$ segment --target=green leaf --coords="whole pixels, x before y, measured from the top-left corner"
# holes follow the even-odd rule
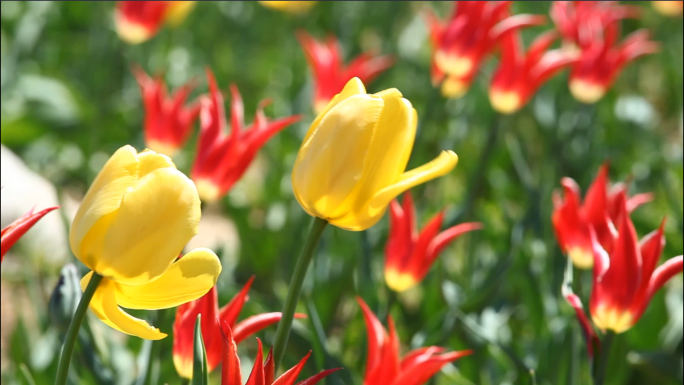
[[[195,326],[194,340],[193,367],[193,376],[191,384],[194,385],[208,385],[208,377],[207,360],[205,348],[202,335],[201,324],[201,313],[197,318]]]

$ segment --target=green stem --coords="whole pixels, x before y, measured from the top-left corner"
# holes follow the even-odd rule
[[[595,385],[604,385],[610,357],[611,349],[617,333],[608,330],[602,342],[602,346],[598,364],[597,364],[595,376]]]
[[[190,380],[188,379],[183,378],[181,382],[181,385],[188,385],[190,384]]]
[[[277,329],[274,347],[274,360],[276,368],[280,365],[287,345],[295,313],[298,302],[305,277],[314,255],[314,252],[325,228],[328,223],[326,220],[316,217],[311,227],[308,238],[297,262],[291,281],[281,319]]]
[[[78,336],[79,330],[91,300],[103,277],[97,273],[93,272],[92,276],[82,296],[69,327],[64,344],[64,346],[60,360],[55,385],[65,385],[67,378],[70,364],[76,340]]]

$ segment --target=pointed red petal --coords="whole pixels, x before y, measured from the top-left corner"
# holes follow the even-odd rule
[[[265,376],[263,362],[263,348],[261,340],[257,338],[258,346],[257,357],[253,368],[250,376],[246,384],[247,385],[266,385],[265,380]]]
[[[383,365],[382,358],[382,349],[386,342],[385,340],[386,332],[384,328],[380,322],[364,301],[359,297],[356,298],[362,310],[366,326],[368,338],[368,355],[366,369],[366,373],[371,373],[376,370],[379,366]]]
[[[282,317],[282,313],[269,313],[253,316],[237,324],[234,330],[234,339],[238,344],[250,336],[266,328],[279,322]],[[295,319],[304,319],[308,317],[304,314],[295,314]]]
[[[59,206],[55,206],[33,213],[32,211],[18,219],[2,230],[2,233],[0,241],[0,261],[5,258],[3,257],[9,249],[31,228],[44,216],[48,213],[59,208]]]
[[[229,324],[223,320],[221,327],[223,346],[222,375],[221,385],[242,385],[242,377],[239,357],[237,353],[237,347],[232,335],[232,331]]]
[[[333,373],[342,369],[343,368],[338,368],[334,369],[330,369],[322,372],[308,379],[298,383],[297,385],[314,385],[316,384],[329,375]]]
[[[227,322],[231,328],[235,327],[239,314],[240,314],[245,303],[248,299],[248,294],[252,284],[254,282],[255,276],[252,276],[239,293],[226,305],[220,309],[219,316],[221,322]]]
[[[623,205],[617,237],[614,248],[610,254],[610,265],[600,284],[605,291],[607,303],[619,309],[626,310],[630,308],[638,292],[637,291],[642,281],[642,260],[635,229],[624,205]]]
[[[311,356],[311,352],[299,362],[300,363],[285,373],[276,380],[272,385],[294,385],[297,378],[303,369],[304,366],[310,357]]]
[[[430,244],[427,251],[428,259],[434,261],[444,248],[460,236],[468,232],[483,229],[483,223],[471,222],[457,225],[442,232],[435,237]]]

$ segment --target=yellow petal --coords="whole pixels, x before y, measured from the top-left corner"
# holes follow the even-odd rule
[[[136,336],[144,339],[155,340],[163,339],[168,335],[161,333],[158,329],[151,326],[146,322],[131,316],[122,310],[118,305],[116,301],[116,283],[104,277],[90,302],[90,309],[96,316],[106,324],[114,329],[127,334]],[[82,291],[88,285],[93,273],[89,272],[81,281]]]
[[[104,216],[116,211],[119,207],[125,191],[136,182],[139,170],[139,163],[135,149],[130,146],[124,146],[114,153],[97,176],[83,200],[72,223],[70,234],[70,244],[73,254],[90,268],[94,270],[92,256],[84,255],[82,251],[82,241],[94,225]]]
[[[324,116],[335,106],[350,97],[356,95],[365,95],[366,91],[365,86],[359,78],[355,77],[348,81],[343,90],[332,99],[322,110],[312,124],[303,141],[305,145],[310,137],[317,129]]]
[[[172,26],[177,26],[181,24],[190,12],[194,7],[197,1],[172,1],[168,8],[166,12],[165,18],[168,23]]]
[[[208,292],[215,284],[221,271],[221,264],[218,258],[211,250],[200,248],[187,254],[174,264],[156,280],[140,286],[130,286],[121,284],[117,285],[117,301],[120,306],[132,309],[147,309],[152,310],[170,308],[198,299]]]
[[[458,156],[452,150],[444,151],[436,158],[432,161],[417,168],[402,174],[400,181],[394,185],[390,186],[379,192],[373,198],[376,203],[371,206],[386,205],[397,196],[407,190],[418,185],[447,174],[458,164]]]
[[[338,213],[350,209],[341,205],[350,195],[361,177],[371,141],[384,104],[382,98],[365,94],[351,96],[335,106],[326,113],[310,139],[301,146],[293,171],[293,187],[297,198],[309,213],[322,218],[327,218],[339,215]]]
[[[158,169],[167,168],[176,169],[176,167],[172,160],[167,156],[162,154],[156,153],[150,150],[146,150],[137,155],[140,162],[139,178],[142,178],[148,174]]]
[[[358,184],[359,188],[353,202],[354,210],[359,211],[362,206],[366,205],[377,192],[397,181],[405,170],[410,157],[416,133],[417,121],[417,115],[410,102],[402,97],[401,93],[395,89],[390,89],[374,95],[381,97],[385,103],[371,143],[367,150],[367,157],[362,177]]]
[[[147,174],[134,186],[130,187],[124,196],[120,207],[103,234],[92,234],[104,240],[94,245],[101,245],[100,249],[95,249],[99,254],[95,271],[120,283],[135,286],[144,284],[157,278],[169,267],[180,253],[187,242],[197,233],[200,214],[200,203],[197,191],[193,182],[180,172],[170,168],[161,168]]]

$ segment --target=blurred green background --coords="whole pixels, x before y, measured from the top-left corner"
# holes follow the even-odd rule
[[[643,18],[623,22],[625,33],[647,27],[662,45],[662,52],[629,64],[603,101],[587,106],[574,101],[567,88],[567,72],[553,78],[521,112],[504,118],[493,111],[487,99],[487,86],[498,59],[488,59],[468,95],[458,100],[444,100],[430,84],[430,43],[421,10],[431,5],[443,18],[451,13],[452,3],[386,2],[321,2],[300,17],[268,9],[255,2],[199,3],[182,26],[165,29],[145,44],[130,47],[119,39],[113,29],[114,2],[1,2],[3,191],[2,195],[3,227],[22,213],[8,212],[23,199],[44,194],[5,173],[5,153],[14,152],[29,168],[52,184],[64,209],[49,222],[65,228],[48,232],[49,245],[37,249],[29,237],[16,246],[2,266],[2,384],[52,384],[65,326],[55,314],[65,300],[54,301],[51,314],[47,305],[65,263],[76,261],[66,252],[66,224],[96,173],[115,150],[126,143],[143,150],[143,110],[138,86],[129,68],[137,63],[150,73],[163,73],[171,89],[196,78],[195,96],[207,91],[204,68],[212,68],[223,91],[233,81],[243,94],[248,122],[259,100],[272,97],[274,104],[265,111],[272,117],[304,113],[303,121],[286,129],[267,144],[245,177],[219,205],[205,207],[201,232],[193,244],[211,247],[219,253],[225,266],[218,285],[223,306],[253,274],[257,278],[242,318],[264,311],[279,311],[310,220],[291,194],[290,173],[300,142],[314,116],[311,107],[313,81],[294,32],[301,27],[320,39],[330,32],[339,37],[347,58],[369,49],[397,56],[396,64],[367,87],[371,93],[396,86],[417,109],[421,124],[409,168],[425,163],[444,149],[454,149],[462,160],[450,175],[413,189],[420,226],[439,210],[447,206],[447,222],[482,221],[486,229],[464,236],[445,251],[421,287],[398,296],[391,309],[405,349],[435,344],[454,350],[473,348],[477,353],[445,368],[431,384],[446,385],[533,384],[530,370],[536,371],[537,384],[582,385],[590,383],[590,370],[579,325],[560,294],[566,260],[557,247],[550,221],[552,192],[564,175],[574,178],[585,190],[604,161],[610,160],[613,181],[629,179],[632,192],[655,192],[656,199],[632,215],[640,237],[656,228],[663,217],[667,217],[665,258],[682,254],[682,44],[682,18],[665,18],[642,1]],[[313,347],[315,353],[304,374],[342,364],[347,370],[329,377],[327,385],[361,384],[366,352],[365,326],[354,295],[361,295],[378,314],[386,314],[390,297],[382,279],[383,254],[388,229],[387,218],[363,234],[328,228],[306,282],[301,309],[317,322],[298,322],[285,361],[292,366]],[[656,297],[639,325],[618,338],[610,370],[610,385],[682,385],[682,278],[678,276]],[[116,333],[91,318],[82,331],[73,364],[75,384],[180,384],[172,363],[172,336],[155,345]],[[174,311],[134,313],[170,333]],[[547,14],[551,2],[515,2],[513,11]],[[189,171],[195,151],[195,135],[175,161],[181,170]],[[589,272],[576,275],[575,288],[587,303],[591,280]],[[256,344],[253,339],[241,345],[244,367],[251,366]],[[525,41],[553,25],[525,30]],[[272,344],[275,327],[259,335]],[[41,204],[38,198],[23,205]]]

